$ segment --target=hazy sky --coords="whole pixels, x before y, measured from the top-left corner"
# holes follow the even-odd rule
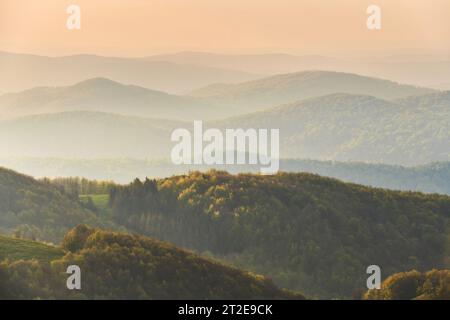
[[[450,0],[243,0],[16,0],[0,0],[0,50],[50,55],[61,55],[83,53],[126,56],[143,56],[158,53],[188,50],[233,53],[283,52],[301,54],[355,55],[367,52],[387,54],[398,53],[450,53]],[[371,4],[379,5],[382,10],[382,31],[369,31],[366,27],[366,9]],[[66,29],[67,8],[71,3],[81,6],[81,31],[70,31]]]

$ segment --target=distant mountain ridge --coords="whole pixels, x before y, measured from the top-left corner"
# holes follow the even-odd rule
[[[4,52],[0,52],[0,93],[15,92],[24,90],[39,86],[65,86],[92,78],[103,77],[122,82],[172,93],[183,93],[214,82],[239,82],[257,78],[260,76],[240,71],[181,64],[162,61],[149,61],[143,58],[129,58],[109,57],[86,54],[67,56],[53,57]]]
[[[222,54],[203,52],[189,52],[156,55],[145,58],[151,61],[167,61],[175,63],[240,70],[252,73],[271,75],[289,73],[310,70],[322,70],[354,73],[373,77],[389,79],[402,83],[407,83],[439,89],[450,89],[450,59],[448,55],[401,55],[352,57],[333,57],[314,54],[300,55],[281,53],[239,54]]]
[[[411,99],[426,102],[413,104],[393,102],[365,95],[333,94],[319,97],[307,99],[263,111],[212,123],[210,126],[224,128],[231,127],[254,128],[280,128],[280,153],[282,158],[303,158],[323,160],[354,161],[407,165],[418,165],[433,162],[450,160],[450,103],[428,104],[428,95]],[[442,93],[433,97],[441,95],[447,97],[448,93]]]
[[[0,118],[25,116],[37,114],[56,113],[71,111],[95,111],[152,118],[171,119],[195,119],[202,118],[206,119],[217,118],[229,114],[207,104],[192,98],[173,95],[132,85],[126,85],[104,78],[94,78],[66,87],[40,87],[17,93],[11,93],[0,96]]]
[[[370,95],[379,98],[389,100],[417,95],[421,95],[436,92],[431,89],[400,84],[386,80],[367,77],[349,73],[322,71],[305,71],[296,73],[284,74],[237,84],[214,84],[191,92],[190,96],[201,98],[209,102],[225,106],[239,106],[247,110],[258,111],[278,105],[314,97],[337,93],[344,93],[358,95]]]
[[[201,52],[180,52],[173,54],[162,54],[145,57],[110,57],[91,54],[81,54],[69,56],[51,57],[20,53],[0,52],[0,93],[23,91],[38,86],[55,86],[68,85],[91,78],[104,77],[117,81],[141,86],[171,93],[185,93],[213,83],[236,83],[260,78],[264,76],[310,70],[321,70],[356,73],[372,77],[391,79],[403,83],[408,83],[440,89],[449,89],[450,73],[450,60],[446,57],[423,58],[419,57],[368,57],[361,59],[339,58],[316,55],[295,55],[283,53],[255,54],[217,54]]]
[[[398,84],[390,81],[360,76],[354,74],[320,71],[311,71],[288,74],[283,74],[248,82],[236,84],[214,84],[195,91],[190,95],[183,96],[170,94],[133,85],[126,85],[104,78],[92,78],[66,87],[39,87],[16,93],[11,93],[0,95],[0,118],[24,116],[37,114],[54,113],[70,111],[95,111],[151,118],[178,120],[208,120],[225,118],[268,109],[278,105],[290,103],[309,98],[338,93],[343,93],[359,95],[369,95],[386,100],[405,98],[425,94],[432,94],[438,92],[430,89]]]
[[[331,71],[340,65],[350,65],[350,63],[339,59],[316,55],[305,55],[299,56],[282,53],[254,54],[219,54],[204,52],[193,52],[186,51],[172,54],[163,54],[146,57],[150,61],[166,61],[174,63],[196,65],[234,70],[240,70],[256,74],[275,74],[293,72],[293,70],[297,71],[314,68],[324,68]]]
[[[429,104],[429,95],[410,99],[422,99],[423,103],[410,104],[384,100],[371,96],[343,94],[334,94],[307,99],[266,110],[216,121],[206,121],[203,128],[253,128],[280,129],[280,157],[324,160],[353,161],[411,166],[429,163],[450,161],[450,105],[446,101],[447,93],[441,93],[442,98],[432,98],[443,103]],[[170,139],[172,131],[177,128],[193,130],[191,122],[150,119],[98,112],[77,111],[73,112],[31,116],[0,122],[0,157],[108,158],[167,159],[174,144]]]

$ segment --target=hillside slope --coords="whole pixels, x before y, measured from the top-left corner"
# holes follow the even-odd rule
[[[230,128],[274,128],[280,130],[280,153],[282,158],[302,158],[322,160],[353,161],[405,165],[417,165],[450,160],[450,103],[429,104],[426,102],[418,104],[402,104],[364,95],[332,94],[324,96],[303,100],[267,110],[225,120],[211,123],[211,127]]]
[[[192,98],[173,95],[132,85],[126,85],[103,78],[95,78],[65,87],[39,87],[21,92],[7,94],[0,96],[0,114],[1,119],[32,115],[73,111],[94,111],[152,118],[186,120],[219,118],[230,114],[224,110],[216,108]]]
[[[80,223],[87,223],[99,226],[100,222],[94,213],[84,208],[78,199],[73,199],[63,191],[47,183],[39,181],[27,176],[19,174],[10,170],[0,168],[0,232],[9,234],[14,233],[22,237],[51,241],[56,243],[60,241],[67,230],[75,226]]]
[[[283,173],[272,176],[251,175],[247,174],[233,175],[215,171],[207,173],[194,172],[190,174],[157,180],[136,181],[127,187],[118,187],[111,191],[110,201],[115,221],[137,232],[170,241],[182,246],[213,254],[235,264],[272,277],[279,285],[304,292],[308,295],[330,298],[348,297],[365,286],[366,268],[373,263],[381,266],[385,275],[412,269],[426,270],[443,267],[448,264],[446,247],[448,243],[450,214],[450,197],[374,189],[308,174],[291,174]]]
[[[360,184],[368,186],[395,190],[423,192],[428,193],[437,193],[450,195],[450,162],[432,163],[427,165],[411,167],[407,167],[391,165],[350,162],[323,161],[305,160],[286,160],[281,162],[281,170],[291,172],[308,172],[334,178],[348,182]]]
[[[215,84],[193,91],[190,96],[201,98],[208,102],[226,106],[239,106],[248,112],[261,110],[282,104],[289,103],[304,99],[337,93],[343,93],[359,95],[369,95],[384,99],[392,99],[435,92],[434,90],[395,83],[390,81],[347,73],[324,71],[304,71],[295,73],[284,74],[237,84]]]
[[[212,127],[224,130],[228,128],[269,128],[280,129],[280,157],[325,160],[369,162],[408,166],[422,165],[432,162],[443,162],[450,161],[450,105],[444,98],[441,103],[425,102],[411,105],[379,99],[371,96],[340,94],[333,94],[304,100],[263,111],[217,121],[205,122],[204,128]],[[171,142],[171,134],[175,128],[185,128],[193,132],[193,122],[185,122],[140,118],[107,113],[78,111],[72,112],[31,116],[0,122],[0,157],[107,158],[169,159],[172,147],[177,143]]]
[[[185,52],[151,56],[145,59],[153,61],[165,61],[184,64],[239,70],[259,74],[275,75],[308,70],[326,70],[361,74],[396,81],[443,89],[450,90],[450,60],[445,58],[429,59],[425,56],[409,55],[397,55],[378,57],[366,57],[362,59],[349,59],[318,55],[294,55],[282,53],[252,54],[221,54],[205,52]]]
[[[0,299],[47,299],[51,298],[55,299],[303,299],[302,295],[278,289],[269,279],[255,275],[206,259],[168,244],[148,238],[94,229],[81,225],[67,233],[63,243],[63,248],[71,252],[49,264],[44,262],[28,261],[6,262],[0,263]],[[78,265],[82,271],[82,289],[71,291],[66,289],[66,267],[73,264]]]

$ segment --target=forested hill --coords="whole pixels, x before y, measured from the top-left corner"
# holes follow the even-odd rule
[[[81,223],[86,223],[94,225],[98,225],[100,222],[94,213],[83,206],[77,198],[72,197],[60,188],[55,187],[49,183],[38,181],[30,177],[6,169],[0,168],[0,233],[11,234],[32,239],[50,241],[58,244],[68,230]]]
[[[369,290],[364,296],[365,299],[376,300],[450,300],[450,270],[433,270],[421,273],[416,270],[398,273],[391,276],[382,283],[381,290]]]
[[[190,171],[226,170],[231,173],[257,173],[261,170],[259,165],[237,165],[233,166],[221,165],[210,166],[206,165],[175,165],[169,161],[156,161],[141,159],[76,159],[34,158],[0,158],[0,164],[37,177],[84,177],[85,186],[76,184],[67,186],[70,191],[77,187],[80,194],[91,193],[88,186],[91,180],[113,181],[119,183],[129,183],[137,177],[142,178],[149,177],[153,178],[184,174]],[[345,181],[381,188],[409,191],[417,191],[429,193],[438,193],[450,195],[450,162],[432,163],[424,166],[408,167],[366,163],[326,161],[294,159],[280,159],[280,171],[293,172],[308,172]],[[61,182],[66,181],[71,184],[70,179],[62,178]]]
[[[304,299],[302,295],[278,289],[269,279],[233,268],[224,265],[156,240],[139,236],[135,236],[90,228],[84,225],[80,225],[67,233],[62,245],[67,254],[63,257],[55,259],[50,263],[36,260],[6,261],[0,262],[0,299],[163,299]],[[74,264],[78,265],[82,271],[81,290],[70,291],[66,287],[67,274],[66,267]],[[50,255],[54,248],[47,247]],[[31,242],[25,241],[27,246]],[[19,242],[24,240],[14,240]]]
[[[396,273],[415,269],[421,272],[435,268],[442,269],[449,268],[450,208],[450,196],[392,191],[366,187],[306,173],[281,173],[270,176],[247,174],[232,175],[222,171],[198,172],[156,180],[135,181],[127,186],[104,185],[111,190],[109,198],[111,214],[102,215],[77,199],[77,192],[65,191],[62,185],[54,182],[38,181],[8,170],[0,169],[0,232],[59,243],[68,229],[78,224],[118,226],[125,227],[130,231],[171,242],[180,247],[192,249],[204,255],[271,278],[277,286],[304,293],[309,297],[332,298],[348,298],[364,290],[367,278],[366,267],[373,264],[381,266],[383,278]],[[94,272],[90,281],[99,285],[87,291],[83,297],[98,298],[151,297],[207,298],[200,294],[208,289],[194,276],[189,279],[189,274],[204,274],[210,267],[178,269],[189,262],[188,257],[174,260],[159,260],[160,269],[152,269],[148,282],[155,281],[152,287],[125,290],[124,294],[113,288],[123,288],[123,283],[128,277],[127,268],[141,267],[140,256],[145,265],[154,265],[154,260],[149,260],[147,249],[157,256],[159,251],[142,238],[88,229],[86,238],[78,227],[65,238],[64,249],[74,251],[64,258],[66,262],[78,262],[93,270],[102,265],[109,270],[121,270],[118,274],[111,274],[107,280]],[[36,258],[39,262],[26,262],[22,270],[22,262],[3,262],[0,267],[0,277],[21,285],[30,281],[30,291],[17,291],[15,297],[64,297],[65,292],[56,292],[42,279],[31,279],[32,275],[46,275],[49,260],[59,259],[61,252],[51,246],[53,252],[47,255],[45,247],[8,239],[1,239],[0,258],[25,259]],[[260,290],[237,288],[244,278],[231,283],[218,275],[229,272],[218,265],[217,276],[210,284],[225,281],[227,287],[211,291],[207,297],[273,297],[272,287],[264,280]],[[185,271],[186,284],[175,281],[168,287],[157,281]],[[63,270],[52,263],[51,278]],[[198,295],[187,296],[187,292],[196,288]],[[180,252],[170,246],[170,255]],[[151,291],[156,286],[163,296]],[[115,261],[115,254],[126,258]]]
[[[131,230],[173,242],[178,245],[214,255],[237,265],[272,277],[278,285],[303,292],[309,296],[328,298],[348,297],[365,287],[367,265],[377,264],[381,267],[385,276],[411,269],[426,270],[445,267],[448,263],[448,248],[450,205],[450,197],[444,196],[391,191],[360,186],[310,174],[281,173],[273,176],[264,176],[247,174],[231,175],[224,172],[211,171],[207,173],[193,172],[189,174],[158,180],[136,181],[128,186],[115,188],[111,190],[110,201],[115,221],[126,226]]]
[[[199,97],[216,104],[227,106],[231,105],[238,106],[248,111],[258,111],[278,105],[315,97],[338,93],[344,93],[356,95],[368,95],[384,99],[392,99],[437,92],[430,89],[404,85],[381,79],[341,72],[319,71],[301,71],[287,74],[281,74],[237,84],[213,84],[192,92],[190,96]]]

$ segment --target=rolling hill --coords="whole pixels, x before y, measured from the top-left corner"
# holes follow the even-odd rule
[[[390,165],[365,163],[326,161],[302,160],[286,160],[281,162],[281,167],[283,171],[292,172],[308,172],[334,178],[348,182],[369,186],[394,190],[411,191],[415,191],[427,193],[436,193],[450,195],[450,162],[432,163],[427,165],[412,167],[407,167]]]
[[[0,168],[0,233],[7,234],[14,234],[24,238],[36,239],[58,243],[67,231],[67,230],[81,223],[88,223],[94,225],[101,225],[103,224],[93,212],[85,208],[78,200],[72,198],[62,190],[42,181],[38,181],[30,177],[6,169]],[[14,254],[10,252],[4,252],[0,254]],[[15,254],[21,254],[19,248]]]
[[[271,176],[245,174],[231,175],[224,172],[213,171],[205,173],[198,172],[156,180],[135,181],[127,186],[119,186],[111,190],[110,201],[114,220],[133,231],[158,238],[220,258],[237,266],[269,276],[280,286],[303,292],[311,297],[332,298],[347,298],[365,287],[367,276],[366,267],[375,263],[381,267],[384,277],[394,273],[412,269],[423,270],[448,267],[448,241],[450,222],[450,197],[407,192],[400,192],[364,187],[310,174],[283,173]]]
[[[172,93],[182,93],[216,82],[239,82],[254,79],[259,77],[245,72],[190,65],[184,65],[162,61],[149,61],[143,58],[129,58],[107,57],[92,55],[79,55],[56,57],[52,57],[4,52],[0,52],[0,89],[0,93],[15,92],[42,86],[65,86],[92,78],[103,77],[120,82]]]
[[[58,113],[72,111],[94,111],[153,118],[186,120],[220,118],[229,114],[228,112],[188,97],[182,97],[131,85],[125,85],[103,78],[96,78],[84,81],[71,86],[63,87],[40,87],[17,93],[11,93],[0,96],[0,119],[10,118],[41,114]]]
[[[67,233],[62,248],[72,252],[62,257],[55,257],[51,262],[21,261],[0,262],[0,280],[2,284],[0,291],[0,299],[172,299],[305,299],[302,295],[278,289],[268,278],[229,267],[211,260],[202,258],[192,253],[153,239],[94,229],[81,225]],[[82,289],[71,291],[66,289],[66,267],[74,264],[78,265],[82,271]],[[7,246],[14,241],[14,245],[42,247],[42,244],[19,240],[11,239],[4,244]],[[54,248],[47,247],[49,256]],[[31,248],[30,256],[35,254],[35,250]]]
[[[325,160],[366,162],[408,166],[422,165],[432,162],[443,162],[450,161],[450,105],[447,101],[448,92],[396,101],[388,101],[370,96],[342,94],[334,94],[307,99],[262,111],[216,121],[206,122],[204,126],[222,129],[233,128],[273,128],[280,129],[280,157]],[[176,128],[186,128],[192,130],[192,122],[184,122],[144,118],[97,112],[77,111],[24,117],[0,121],[0,157],[46,157],[86,159],[107,158],[168,159],[174,143],[170,141],[171,132]],[[422,99],[420,103],[415,101]]]
[[[370,188],[308,174],[281,173],[271,176],[244,174],[235,175],[214,171],[203,173],[198,172],[156,180],[135,181],[129,185],[112,187],[109,199],[112,221],[101,221],[79,201],[58,187],[44,181],[40,182],[3,168],[0,172],[0,222],[4,232],[13,232],[18,236],[58,242],[71,226],[81,223],[120,226],[138,234],[151,236],[220,260],[225,263],[271,277],[279,286],[306,293],[311,297],[332,298],[347,298],[364,288],[366,276],[365,267],[374,263],[381,266],[384,276],[413,269],[422,271],[449,267],[447,242],[450,225],[450,197]],[[73,253],[63,257],[60,248],[18,239],[0,237],[0,258],[9,258],[11,262],[0,262],[0,276],[11,286],[14,298],[81,298],[100,299],[194,298],[291,298],[300,296],[279,290],[270,282],[206,260],[197,258],[191,254],[154,240],[82,227],[78,227],[65,235],[62,246]],[[65,288],[65,266],[70,264],[82,265],[87,271],[88,284],[83,292],[71,295]],[[19,259],[34,259],[38,261],[14,262]],[[200,285],[197,277],[201,273],[204,281]],[[113,270],[106,274],[97,270]],[[212,277],[205,282],[205,273]],[[130,268],[136,277],[130,278]],[[124,288],[123,283],[134,284]]]
[[[383,100],[372,96],[341,94],[331,94],[284,105],[271,109],[225,120],[211,123],[211,127],[230,128],[280,128],[280,153],[282,158],[302,158],[323,160],[356,161],[410,166],[450,160],[450,103],[427,104],[428,98],[411,98],[413,103],[416,99],[425,99],[423,103],[415,104],[403,99],[402,103]]]
[[[183,174],[196,170],[207,171],[211,169],[226,170],[231,173],[259,173],[259,166],[255,165],[222,166],[174,165],[169,161],[122,158],[98,159],[72,159],[50,158],[0,158],[0,165],[38,178],[51,177],[84,177],[91,180],[115,181],[117,183],[129,183],[137,177],[141,179],[166,177]],[[323,161],[295,159],[281,159],[280,164],[280,170],[287,172],[307,172],[369,186],[406,191],[418,191],[428,193],[437,193],[450,195],[450,162],[434,163],[422,166],[410,167],[354,162]]]
[[[317,70],[346,72],[393,80],[394,81],[439,89],[450,89],[450,60],[448,55],[416,55],[400,54],[380,57],[372,56],[366,56],[358,58],[333,57],[317,55],[296,55],[281,53],[253,54],[220,54],[204,52],[188,52],[149,56],[146,60],[155,61],[166,61],[174,63],[247,71],[251,73],[271,75],[297,72],[309,70]]]
[[[434,92],[434,90],[395,83],[390,81],[347,73],[324,71],[305,71],[279,75],[237,84],[215,84],[204,87],[191,92],[190,96],[201,98],[210,103],[225,106],[232,106],[244,108],[247,112],[258,111],[278,105],[297,101],[303,99],[337,93],[344,93],[358,95],[369,95],[388,100],[415,95],[420,95]]]
[[[258,111],[279,105],[313,97],[336,93],[344,93],[362,95],[370,95],[384,99],[391,99],[430,93],[435,91],[429,89],[397,84],[389,81],[359,76],[353,74],[319,71],[285,74],[234,85],[230,84],[226,85],[216,84],[196,91],[190,96],[179,96],[132,85],[126,85],[104,78],[95,78],[83,81],[73,85],[62,87],[39,87],[15,93],[9,93],[0,96],[0,119],[19,117],[40,114],[57,113],[71,111],[94,111],[151,118],[178,120],[205,120],[219,119]]]

